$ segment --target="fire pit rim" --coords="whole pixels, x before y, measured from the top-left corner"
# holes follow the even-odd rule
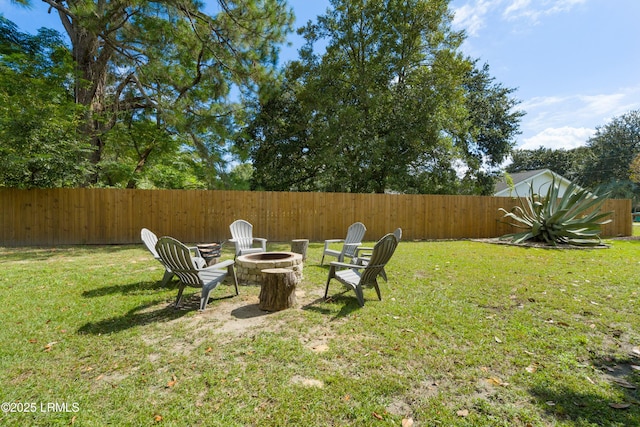
[[[295,258],[302,255],[293,252],[279,251],[276,252],[263,252],[243,255],[238,257],[237,261],[244,262],[254,262],[254,263],[266,261],[283,261]]]

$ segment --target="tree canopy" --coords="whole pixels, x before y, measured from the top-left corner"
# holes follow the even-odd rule
[[[83,108],[84,114],[77,130],[90,144],[88,160],[93,172],[85,177],[85,184],[136,186],[149,160],[157,156],[157,164],[168,164],[186,150],[196,154],[200,165],[198,178],[213,188],[225,168],[229,153],[229,136],[237,125],[234,120],[234,112],[238,107],[231,102],[229,95],[234,87],[241,93],[271,78],[277,61],[278,45],[283,42],[292,22],[292,15],[283,0],[221,0],[208,7],[215,12],[207,15],[204,10],[205,4],[195,0],[180,1],[168,0],[151,1],[129,0],[114,2],[74,0],[42,0],[57,13],[70,40],[70,53],[74,63],[72,92],[75,103]]]
[[[495,83],[486,66],[477,69],[476,62],[462,56],[459,49],[465,34],[451,30],[451,14],[446,0],[331,0],[332,8],[324,15],[299,30],[307,42],[300,52],[300,60],[288,63],[281,87],[263,93],[245,138],[255,170],[253,188],[276,190],[310,190],[364,192],[394,191],[412,193],[488,193],[499,166],[511,150],[522,112],[512,111],[518,102],[510,97],[512,90]],[[323,54],[316,54],[313,47],[318,43],[327,45]]]
[[[81,122],[83,109],[74,102],[72,87],[73,81],[69,78],[73,70],[73,61],[60,35],[54,31],[43,29],[34,36],[20,32],[15,25],[0,15],[0,186],[20,188],[73,186],[82,183],[87,171],[79,160],[85,155],[88,148],[87,141],[76,131]]]

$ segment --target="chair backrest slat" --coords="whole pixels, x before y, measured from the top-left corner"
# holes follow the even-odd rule
[[[361,283],[364,285],[368,283],[371,283],[376,280],[376,277],[390,260],[396,249],[398,244],[398,239],[394,234],[390,233],[380,239],[376,244],[373,249],[372,255],[366,267],[361,275]]]
[[[364,237],[366,230],[366,228],[364,224],[360,222],[356,222],[349,226],[346,237],[344,242],[345,244],[343,250],[344,255],[351,257],[353,256],[357,247],[352,243],[361,243]]]
[[[158,253],[155,247],[158,241],[156,234],[145,228],[141,228],[141,238],[143,242],[147,248],[152,254],[155,258],[159,257]]]
[[[230,230],[232,237],[235,241],[236,247],[240,249],[247,249],[252,247],[253,241],[252,224],[244,220],[235,220],[230,226]]]
[[[183,244],[175,239],[166,236],[160,238],[156,246],[157,252],[167,265],[180,279],[183,283],[190,286],[201,287],[202,283],[198,275],[198,271],[194,265],[189,249]]]

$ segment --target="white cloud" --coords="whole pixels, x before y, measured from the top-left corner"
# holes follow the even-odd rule
[[[534,150],[542,147],[556,149],[562,149],[569,150],[580,146],[584,146],[589,138],[595,133],[595,129],[585,128],[562,127],[558,128],[547,128],[532,137],[524,139],[523,143],[516,148],[521,149]]]
[[[614,93],[591,95],[583,95],[536,97],[522,103],[517,107],[527,113],[522,121],[523,139],[523,145],[535,148],[542,146],[552,148],[557,145],[563,145],[563,148],[575,148],[578,140],[582,140],[581,146],[586,142],[585,134],[587,129],[592,132],[594,127],[604,125],[613,118],[624,114],[630,111],[640,108],[639,96],[640,92],[640,86],[617,89]]]
[[[574,7],[581,4],[586,3],[587,0],[538,0],[534,1],[528,0],[470,0],[459,7],[453,7],[454,17],[453,23],[454,27],[465,29],[468,35],[473,36],[477,36],[482,29],[486,27],[486,21],[489,15],[494,12],[499,13],[505,21],[527,20],[534,24],[538,23],[541,17],[569,11]]]
[[[530,0],[510,0],[511,4],[506,7],[503,12],[503,18],[507,20],[512,20],[525,19],[530,21],[535,24],[539,21],[541,17],[569,11],[576,6],[584,3],[588,0],[540,0],[533,2]]]
[[[453,26],[457,28],[463,28],[469,36],[474,36],[478,35],[481,29],[485,27],[486,14],[502,0],[475,0],[477,1],[468,3],[458,8],[453,8],[454,14]]]

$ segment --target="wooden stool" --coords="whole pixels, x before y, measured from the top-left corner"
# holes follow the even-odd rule
[[[282,268],[275,268],[271,269],[266,269],[262,270],[262,281],[261,290],[259,296],[259,309],[267,311],[278,311],[295,306],[296,302],[295,290],[299,280],[298,277],[293,270]]]
[[[297,253],[302,255],[302,260],[305,261],[306,259],[307,249],[309,244],[309,240],[307,239],[295,239],[291,241],[291,252]]]

